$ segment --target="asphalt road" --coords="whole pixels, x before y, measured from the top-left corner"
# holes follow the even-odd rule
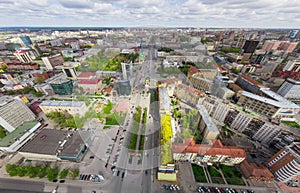
[[[0,178],[0,192],[7,193],[13,192],[20,193],[22,192],[27,193],[35,192],[36,193],[40,193],[44,192],[44,188],[45,186],[44,182],[25,181],[25,180],[12,179]]]

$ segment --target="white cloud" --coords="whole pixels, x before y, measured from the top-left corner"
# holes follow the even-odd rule
[[[299,16],[300,4],[300,0],[255,0],[251,1],[245,0],[161,0],[84,0],[24,0],[20,1],[12,0],[0,0],[0,10],[2,14],[0,21],[1,26],[23,25],[34,26],[61,25],[60,26],[76,26],[80,25],[89,26],[99,26],[103,25],[112,26],[131,26],[144,25],[175,26],[182,25],[180,26],[221,27],[291,27],[300,26]],[[20,18],[26,16],[26,20]],[[96,20],[101,18],[101,22]]]

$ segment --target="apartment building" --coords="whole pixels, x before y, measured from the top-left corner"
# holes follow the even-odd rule
[[[201,131],[204,138],[202,139],[207,142],[213,140],[215,140],[220,133],[218,129],[214,123],[213,122],[204,106],[200,105],[197,105],[197,108],[200,115],[200,120],[199,125],[200,131]]]
[[[27,121],[31,121],[35,120],[35,116],[33,112],[23,103],[19,97],[14,98],[6,96],[2,96],[1,98],[0,96],[0,125],[9,132],[15,131],[14,130],[25,122]]]
[[[288,78],[281,86],[278,90],[277,93],[285,98],[290,99],[300,99],[300,91],[299,93],[300,87],[300,81],[294,80],[290,78]]]
[[[275,176],[278,181],[287,182],[294,179],[295,178],[299,179],[300,175],[300,142],[296,142],[286,147],[285,147],[278,152],[267,161],[267,165],[272,172],[273,172]]]
[[[200,164],[206,163],[210,165],[214,163],[218,163],[226,165],[236,165],[240,163],[246,159],[246,154],[243,148],[235,146],[224,146],[220,140],[216,140],[213,144],[196,144],[193,138],[185,138],[183,143],[173,143],[171,147],[173,155],[174,160],[179,161],[188,161]]]
[[[267,122],[263,124],[253,136],[252,138],[257,141],[264,144],[270,144],[271,141],[275,138],[280,135],[281,131],[281,128],[278,126]]]
[[[46,114],[47,114],[54,111],[61,112],[67,112],[72,115],[74,116],[77,115],[82,116],[86,113],[88,109],[84,101],[54,101],[46,100],[48,101],[43,101],[40,105],[41,110]]]
[[[47,70],[53,70],[55,66],[63,65],[64,61],[63,57],[59,54],[55,55],[47,57],[42,57],[42,61],[43,61],[45,65]]]
[[[27,63],[32,62],[32,59],[29,53],[30,52],[28,52],[24,50],[18,50],[14,52],[14,54],[20,62]]]

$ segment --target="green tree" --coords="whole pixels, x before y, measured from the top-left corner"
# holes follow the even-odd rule
[[[59,177],[61,179],[65,179],[68,174],[69,170],[68,169],[64,169],[60,172]]]
[[[72,179],[74,179],[79,176],[79,169],[77,168],[73,168],[75,169],[71,169],[69,175]]]
[[[57,166],[54,168],[48,168],[47,174],[47,178],[49,181],[53,181],[53,180],[57,179],[58,174],[59,170]]]

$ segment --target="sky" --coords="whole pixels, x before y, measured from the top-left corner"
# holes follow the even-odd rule
[[[200,0],[0,0],[0,27],[22,26],[77,27],[175,27],[202,27],[257,28],[300,28],[300,0]]]

